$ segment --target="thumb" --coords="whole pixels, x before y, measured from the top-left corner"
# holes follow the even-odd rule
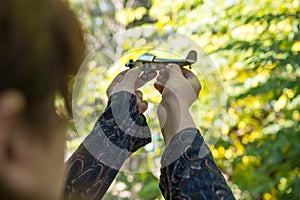
[[[170,64],[166,66],[166,71],[169,76],[170,77],[179,76],[183,76],[182,73],[182,71],[180,67],[178,66],[180,65],[174,64]]]
[[[160,94],[162,94],[164,89],[164,85],[161,84],[157,82],[155,82],[154,85],[155,89],[159,91]]]
[[[146,80],[144,80],[139,77],[136,82],[135,85],[135,89],[137,89],[141,87],[146,84],[146,83],[150,81],[156,77],[157,73],[156,71],[153,71],[148,74],[148,79]]]

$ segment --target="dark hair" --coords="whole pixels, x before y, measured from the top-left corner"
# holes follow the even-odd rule
[[[59,0],[0,0],[0,94],[7,89],[13,88],[18,90],[23,93],[27,102],[26,113],[36,113],[36,105],[51,97],[54,102],[54,97],[57,92],[68,102],[68,82],[70,79],[70,75],[75,73],[83,60],[85,48],[82,31],[79,23],[74,15],[65,3]]]

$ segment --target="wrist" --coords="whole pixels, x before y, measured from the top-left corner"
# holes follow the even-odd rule
[[[109,99],[108,104],[104,112],[97,121],[93,131],[94,135],[98,135],[102,133],[105,141],[110,142],[116,147],[126,150],[130,152],[135,152],[141,147],[151,142],[151,135],[150,130],[147,124],[146,119],[143,115],[138,112],[136,105],[136,96],[133,94],[125,91],[121,91],[113,94]],[[102,141],[102,138],[99,140]]]
[[[110,96],[117,93],[122,92],[127,92],[132,94],[136,94],[134,93],[134,89],[126,87],[120,87],[115,89],[114,89],[110,95],[108,96]]]
[[[173,113],[177,113],[183,111],[189,111],[189,107],[191,106],[186,103],[182,101],[181,101],[175,97],[173,98],[163,98],[160,104],[165,108],[167,112]]]
[[[161,128],[164,138],[165,144],[168,144],[171,139],[179,132],[187,128],[196,128],[195,124],[194,123],[188,106],[178,103],[172,104],[174,103],[166,105],[163,105],[165,109],[165,115],[166,119],[164,124],[163,124]]]

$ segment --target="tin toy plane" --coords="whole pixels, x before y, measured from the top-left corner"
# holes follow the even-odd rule
[[[167,64],[172,63],[179,65],[180,67],[189,66],[191,69],[191,65],[195,63],[197,60],[197,53],[195,50],[191,50],[185,59],[177,59],[159,58],[153,54],[147,53],[146,53],[140,56],[136,61],[130,60],[129,61],[129,62],[125,64],[126,67],[133,68],[137,66],[141,66],[143,73],[140,77],[144,80],[148,80],[148,75],[151,71],[158,70],[164,68]]]

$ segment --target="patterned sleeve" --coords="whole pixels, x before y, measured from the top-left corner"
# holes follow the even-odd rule
[[[136,105],[136,96],[128,92],[123,91],[113,94],[110,98],[106,109],[99,119],[97,121],[92,131],[76,151],[67,162],[67,171],[65,193],[65,199],[74,199],[97,200],[102,198],[120,169],[125,160],[134,152],[151,141],[151,133],[144,116],[138,112]]]
[[[212,200],[227,200],[235,199],[221,172],[216,165],[208,146],[204,141],[199,131],[194,128],[189,128],[182,131],[175,136],[167,146],[161,160],[162,169],[161,167],[160,188],[165,199],[175,199]]]

